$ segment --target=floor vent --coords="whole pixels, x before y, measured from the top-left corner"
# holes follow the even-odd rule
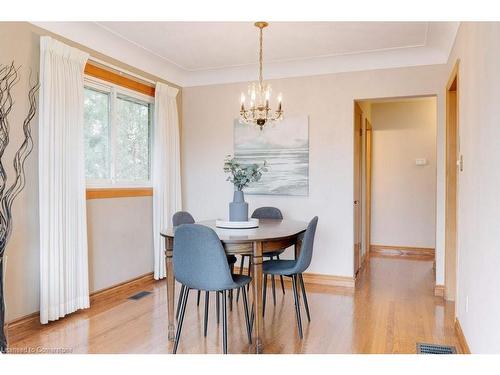
[[[141,291],[127,298],[133,300],[138,300],[146,296],[151,294],[151,292],[145,291]]]
[[[440,345],[423,343],[417,343],[417,354],[456,354],[456,348],[453,346]]]

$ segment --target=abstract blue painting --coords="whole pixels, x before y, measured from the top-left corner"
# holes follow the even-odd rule
[[[261,180],[252,184],[243,191],[247,194],[282,195],[307,196],[309,186],[309,129],[307,116],[287,117],[276,124],[267,124],[262,131],[256,126],[242,124],[236,119],[234,123],[234,156],[241,164],[262,163],[266,159],[269,171],[263,175]]]

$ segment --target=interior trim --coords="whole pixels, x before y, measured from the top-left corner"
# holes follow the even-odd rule
[[[85,66],[84,73],[88,75],[126,88],[153,97],[155,96],[155,87],[130,78],[120,72],[115,72],[109,69],[106,69],[91,62],[87,62]]]
[[[136,197],[153,196],[153,188],[147,187],[140,188],[86,188],[86,200],[99,199],[120,198],[127,197]]]
[[[101,290],[90,293],[90,302],[91,306],[101,302],[107,301],[112,297],[127,290],[134,288],[146,283],[149,283],[154,280],[153,271],[144,275],[138,277]],[[4,325],[5,329],[8,333],[8,337],[13,337],[23,335],[23,333],[43,328],[45,325],[40,324],[40,313],[37,311],[14,320]],[[49,325],[60,321],[61,320],[50,322]],[[79,310],[74,313],[77,313],[84,310]]]
[[[454,325],[456,334],[463,354],[471,354],[471,352],[464,334],[459,321],[457,317],[455,320],[455,324]]]
[[[342,287],[355,289],[355,280],[353,277],[330,275],[325,274],[309,273],[303,273],[303,279],[305,284],[311,284],[325,286]],[[243,274],[247,276],[248,269],[247,267],[243,267]],[[239,267],[234,267],[234,273],[239,274]],[[284,281],[289,283],[291,279],[286,277]]]
[[[143,283],[147,283],[154,280],[154,275],[153,271],[148,273],[140,276],[130,280],[128,280],[110,287],[95,291],[90,294],[90,305],[92,305],[102,301],[107,300],[111,297],[122,292],[138,286]]]
[[[399,257],[426,260],[435,260],[435,249],[433,248],[414,247],[406,246],[379,245],[370,245],[370,255],[378,256]]]

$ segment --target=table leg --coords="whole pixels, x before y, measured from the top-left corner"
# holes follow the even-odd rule
[[[296,261],[297,260],[300,254],[302,242],[302,237],[299,236],[296,240],[294,248],[294,253]]]
[[[168,237],[165,240],[165,245],[166,249],[165,251],[166,273],[167,295],[167,302],[168,324],[168,341],[174,341],[175,337],[175,315],[174,311],[175,289],[175,283],[173,265],[173,239]]]
[[[263,314],[262,297],[263,293],[262,282],[263,275],[262,268],[262,251],[263,247],[262,242],[258,241],[253,243],[253,287],[254,303],[255,307],[254,324],[256,331],[255,344],[256,342],[256,353],[263,353],[263,321],[262,312]]]

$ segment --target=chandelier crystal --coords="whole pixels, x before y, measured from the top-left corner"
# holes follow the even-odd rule
[[[246,103],[246,97],[244,93],[241,94],[240,123],[258,125],[261,131],[268,122],[275,123],[283,119],[282,98],[281,94],[278,95],[278,107],[276,111],[273,111],[270,107],[270,100],[272,91],[271,86],[263,82],[263,28],[268,26],[268,22],[256,22],[255,25],[259,30],[259,81],[249,85],[248,94],[250,100],[248,109],[245,105]]]

